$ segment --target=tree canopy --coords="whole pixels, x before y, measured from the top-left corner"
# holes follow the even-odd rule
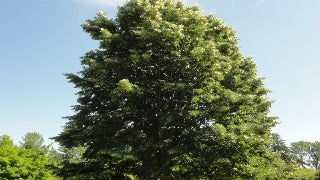
[[[290,148],[291,152],[295,157],[299,166],[303,168],[306,167],[311,167],[317,170],[319,170],[320,168],[320,142],[316,141],[315,142],[303,141],[300,141],[296,142],[292,142]]]
[[[73,107],[75,114],[69,117],[62,133],[55,138],[63,147],[70,148],[84,147],[85,151],[81,156],[82,160],[65,164],[66,177],[78,176],[84,179],[101,179],[105,178],[118,179],[130,178],[151,179],[204,179],[227,178],[264,179],[269,178],[280,179],[285,176],[284,163],[277,153],[273,153],[270,148],[271,140],[271,129],[276,123],[275,118],[267,116],[272,102],[265,97],[269,91],[264,88],[262,79],[257,76],[256,66],[250,57],[244,57],[240,52],[236,35],[233,30],[213,15],[205,16],[197,6],[187,7],[181,1],[169,0],[132,0],[118,8],[116,19],[111,19],[101,12],[81,26],[94,39],[100,41],[100,47],[85,54],[81,61],[83,68],[78,74],[67,74],[68,79],[78,88],[78,104]]]
[[[45,148],[44,144],[44,140],[42,136],[41,137],[40,133],[36,132],[29,132],[27,133],[26,133],[22,140],[22,142],[20,142],[20,143],[23,148],[37,150]]]
[[[15,146],[9,136],[3,135],[5,136],[0,136],[0,179],[8,180],[15,179],[20,179],[31,180],[38,179],[47,180],[52,179],[52,166],[50,158],[44,154],[30,149],[26,149],[18,146]]]

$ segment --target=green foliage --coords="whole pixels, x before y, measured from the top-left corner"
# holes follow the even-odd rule
[[[293,174],[291,178],[299,180],[301,179],[302,180],[302,179],[309,180],[314,180],[316,176],[315,177],[316,173],[316,170],[307,168],[300,168],[296,170],[293,173]]]
[[[72,172],[77,171],[77,167],[73,165],[76,164],[78,164],[86,162],[82,159],[83,155],[84,151],[85,153],[86,148],[82,147],[77,147],[69,148],[61,147],[60,150],[60,158],[59,162],[62,164],[60,165],[64,168],[61,168],[58,174],[61,176],[67,176],[70,174],[72,174]],[[76,175],[74,174],[73,173],[72,178],[69,177],[68,179],[76,179],[74,180],[81,179],[88,179],[86,178],[80,174]]]
[[[292,172],[296,167],[297,165],[295,156],[291,153],[290,149],[286,146],[285,141],[282,139],[281,139],[280,135],[276,133],[272,133],[272,142],[270,146],[271,150],[271,151],[279,155],[281,159],[285,162],[284,171],[288,172]]]
[[[320,142],[316,142],[318,141],[310,143],[309,155],[311,160],[311,164],[316,170],[320,170]]]
[[[127,178],[154,179],[233,179],[237,178],[250,179],[280,179],[285,177],[287,172],[285,162],[280,159],[279,154],[270,151],[271,135],[270,130],[275,124],[275,118],[267,116],[271,103],[265,96],[268,92],[263,86],[262,78],[257,77],[255,64],[251,59],[241,55],[237,42],[237,38],[231,28],[224,25],[222,21],[212,15],[204,16],[198,7],[187,7],[181,1],[167,0],[131,0],[118,9],[117,19],[110,19],[100,12],[93,20],[89,20],[81,27],[100,43],[100,49],[88,52],[82,59],[83,70],[78,74],[67,74],[68,79],[79,89],[78,105],[74,105],[75,115],[68,117],[69,121],[60,135],[55,138],[62,146],[69,148],[86,147],[79,161],[68,161],[63,168],[69,170],[63,174],[65,178],[84,179],[123,179]]]
[[[305,160],[308,158],[308,154],[310,147],[310,142],[303,141],[299,141],[297,142],[293,142],[290,147],[291,151],[295,156],[300,167],[304,168],[307,164],[308,165],[310,164]]]
[[[279,154],[282,160],[286,162],[289,167],[290,165],[292,169],[296,164],[295,157],[292,153],[291,154],[290,148],[286,146],[285,141],[282,139],[281,138],[279,134],[275,133],[272,134],[272,139],[273,141],[270,147],[272,151]]]
[[[315,142],[301,141],[297,141],[299,142],[295,142],[291,143],[291,145],[290,149],[292,154],[296,159],[300,167],[311,167],[314,169],[306,168],[302,168],[298,169],[294,172],[292,177],[298,179],[320,179],[320,172],[316,170],[319,170],[320,156],[320,142],[316,141]]]
[[[28,180],[41,179],[52,179],[52,170],[50,158],[43,153],[45,152],[38,150],[34,150],[22,148],[14,145],[13,144],[9,136],[0,136],[0,179],[8,180],[15,179],[24,179]]]
[[[44,146],[44,140],[42,136],[37,132],[28,132],[28,134],[27,132],[23,138],[22,142],[20,142],[20,143],[23,148],[35,150],[39,150],[44,148],[47,146]]]
[[[297,141],[299,142],[295,142],[291,143],[291,147],[290,148],[291,152],[296,159],[301,168],[307,166],[315,168],[317,170],[319,170],[320,168],[320,142],[316,141],[315,142],[301,141]]]
[[[315,178],[315,180],[320,180],[320,171],[317,171],[314,176]]]

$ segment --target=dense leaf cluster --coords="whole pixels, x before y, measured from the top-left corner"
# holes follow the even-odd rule
[[[100,49],[88,52],[82,59],[83,70],[77,74],[67,74],[68,79],[79,89],[78,104],[74,106],[75,115],[68,117],[69,121],[60,135],[55,139],[67,148],[84,147],[85,151],[81,156],[81,161],[66,163],[62,173],[66,177],[77,177],[87,179],[122,179],[126,177],[145,179],[193,179],[238,178],[250,179],[283,178],[287,172],[283,170],[284,163],[277,154],[270,151],[271,135],[270,130],[275,124],[275,118],[267,116],[271,103],[265,96],[269,92],[263,86],[262,79],[256,76],[256,68],[253,59],[241,56],[234,31],[213,15],[204,16],[197,6],[187,7],[181,1],[167,0],[131,0],[119,9],[116,19],[107,18],[104,13],[99,13],[93,20],[89,20],[83,25],[83,29],[100,42]]]
[[[52,179],[52,173],[53,165],[51,159],[47,156],[43,150],[35,149],[28,149],[14,145],[12,141],[9,136],[3,135],[5,136],[0,136],[0,179],[7,180],[17,179],[32,180],[36,179],[47,180]]]

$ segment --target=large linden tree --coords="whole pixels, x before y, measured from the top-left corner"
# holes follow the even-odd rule
[[[283,169],[284,164],[277,154],[271,152],[269,148],[271,136],[270,130],[275,124],[275,118],[267,116],[272,102],[265,97],[268,92],[263,86],[262,78],[257,77],[255,65],[251,58],[245,57],[240,53],[237,38],[231,28],[213,15],[204,16],[197,6],[188,7],[180,1],[170,0],[131,0],[119,8],[115,19],[108,18],[104,13],[99,13],[93,20],[87,20],[82,28],[100,43],[100,47],[85,54],[82,58],[83,69],[77,74],[67,74],[68,79],[78,88],[78,104],[74,106],[75,115],[69,117],[62,133],[55,138],[65,148],[85,148],[80,160],[76,162],[65,161],[61,174],[65,177],[73,177],[77,179],[216,179],[222,178],[231,179],[239,178],[250,179],[282,178],[286,173]]]

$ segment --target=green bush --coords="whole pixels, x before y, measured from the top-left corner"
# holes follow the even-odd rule
[[[300,168],[296,170],[293,173],[292,178],[298,180],[313,180],[318,178],[315,178],[315,175],[320,173],[318,172],[316,172],[316,170],[308,168]]]
[[[314,179],[316,180],[320,180],[320,171],[317,171],[314,176]]]
[[[12,141],[9,136],[3,135],[5,136],[0,136],[0,179],[24,179],[28,180],[35,179],[39,179],[43,180],[52,179],[52,171],[50,158],[42,151],[27,149],[14,145]]]

